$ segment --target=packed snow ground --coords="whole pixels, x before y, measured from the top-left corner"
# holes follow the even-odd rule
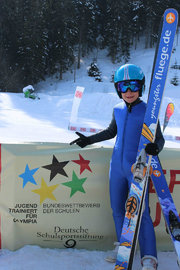
[[[113,106],[120,102],[116,94],[111,79],[112,75],[121,63],[112,64],[105,51],[99,51],[97,63],[102,73],[102,82],[97,82],[92,78],[87,76],[87,69],[96,54],[96,52],[81,60],[81,69],[76,72],[76,79],[74,83],[74,72],[67,72],[61,82],[57,77],[49,78],[34,87],[40,99],[25,99],[23,93],[0,93],[0,143],[35,142],[55,142],[68,143],[77,137],[74,132],[68,130],[68,126],[70,117],[73,99],[76,86],[84,86],[85,90],[81,104],[79,109],[77,125],[85,127],[102,128],[107,127],[111,119]],[[26,246],[16,251],[2,250],[0,260],[0,270],[29,270],[33,269],[40,270],[61,270],[97,270],[101,269],[108,270],[113,269],[113,265],[106,262],[104,259],[108,251],[92,251],[72,249],[59,250],[55,249],[45,249],[35,246]],[[164,134],[176,136],[180,136],[180,93],[179,86],[174,86],[170,82],[175,75],[180,78],[180,70],[170,69],[167,80],[163,103],[161,108],[160,121],[161,125],[163,125],[165,109],[169,102],[173,102],[175,106],[175,111]],[[135,51],[132,51],[130,62],[139,65],[143,70],[146,76],[146,91],[143,99],[147,100],[149,82],[150,81],[154,55],[154,49],[149,49],[139,48]],[[159,270],[179,269],[176,262],[176,256],[174,252],[162,252],[158,251],[159,265]],[[180,64],[180,48],[177,37],[176,44],[176,49],[171,58],[171,65],[175,63]],[[180,143],[175,141],[166,141],[166,147],[179,148]],[[135,257],[134,270],[141,269],[140,264],[139,253]],[[101,144],[109,144],[113,146],[114,140]]]
[[[35,246],[26,246],[15,252],[3,250],[0,259],[0,270],[57,270],[99,270],[101,269],[106,270],[110,270],[114,269],[114,264],[106,262],[105,258],[108,252],[98,251],[92,251],[72,249],[61,250],[55,249],[45,249]],[[158,270],[177,270],[179,269],[176,262],[176,258],[175,253],[171,252],[159,252],[158,257],[159,265]],[[140,270],[141,268],[139,253],[136,254],[134,262],[133,270]]]

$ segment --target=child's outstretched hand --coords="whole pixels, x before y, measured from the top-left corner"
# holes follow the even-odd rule
[[[155,156],[159,154],[159,148],[157,144],[158,143],[148,143],[145,148],[145,150],[147,154]]]
[[[86,136],[78,132],[75,133],[79,136],[79,138],[69,143],[71,144],[69,145],[76,144],[82,148],[83,148],[89,144],[90,144],[90,140],[89,137]]]

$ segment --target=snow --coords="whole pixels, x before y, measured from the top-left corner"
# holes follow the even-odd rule
[[[88,58],[81,60],[81,69],[76,72],[76,80],[74,83],[74,76],[73,72],[67,72],[64,76],[64,80],[61,81],[55,78],[48,78],[34,87],[40,98],[35,100],[29,99],[25,99],[23,93],[0,93],[0,141],[3,142],[59,142],[66,143],[76,138],[76,134],[68,130],[73,99],[76,86],[83,86],[85,89],[79,110],[78,121],[78,125],[94,128],[102,128],[107,127],[111,120],[112,114],[112,108],[120,101],[114,90],[114,85],[110,81],[112,75],[119,66],[119,64],[112,64],[109,58],[105,57],[105,51],[99,52],[98,65],[102,73],[103,82],[97,82],[91,77],[87,77],[87,67],[91,62],[94,56],[93,54]],[[170,82],[175,73],[180,72],[179,70],[170,69],[168,76],[164,98],[161,110],[160,121],[163,126],[164,114],[167,104],[172,101],[175,105],[175,112],[171,118],[168,126],[165,131],[165,135],[178,136],[180,133],[180,96],[177,90],[178,86],[173,86]],[[131,62],[141,66],[146,76],[146,90],[143,99],[147,100],[148,87],[151,75],[152,64],[154,55],[154,51],[149,49],[147,50],[139,49],[133,53]],[[180,147],[180,143],[176,142],[166,141],[166,147]],[[171,63],[178,59],[178,49],[172,56]],[[114,140],[104,143],[113,145]]]
[[[29,85],[23,88],[23,93],[24,93],[29,90],[30,90],[34,91],[34,87],[31,85]]]
[[[101,270],[99,269],[107,270],[111,270],[114,268],[114,264],[105,261],[105,257],[107,256],[108,252],[100,251],[94,251],[71,249],[62,250],[56,249],[41,248],[37,246],[26,246],[15,252],[4,250],[2,251],[0,259],[0,270],[33,270],[31,269],[40,270],[67,270],[71,269],[76,270]],[[170,269],[177,270],[179,269],[176,262],[176,255],[172,252],[159,252],[158,257],[159,265],[158,270],[168,270]],[[140,270],[141,268],[139,253],[137,253],[135,257],[134,263],[133,270]]]
[[[92,62],[96,52],[91,54],[86,58],[81,60],[81,69],[76,71],[76,78],[74,83],[74,75],[73,70],[66,73],[62,81],[58,80],[56,76],[49,78],[33,87],[40,98],[34,100],[25,98],[23,93],[0,93],[0,139],[1,143],[33,142],[54,142],[69,143],[77,137],[76,134],[68,129],[73,99],[76,86],[86,87],[79,110],[77,125],[85,127],[98,128],[100,129],[108,126],[111,119],[113,106],[119,103],[119,98],[115,92],[111,77],[121,63],[112,64],[110,60],[106,55],[106,51],[99,51],[97,63],[102,75],[103,82],[97,82],[91,77],[87,77],[87,68]],[[0,270],[28,270],[32,269],[41,270],[53,269],[96,270],[102,269],[107,270],[113,269],[113,265],[106,262],[104,259],[109,251],[94,251],[71,249],[53,249],[43,248],[36,246],[26,246],[16,251],[2,250],[0,261]],[[163,126],[165,109],[169,102],[173,102],[175,106],[175,111],[163,135],[180,136],[180,88],[169,83],[175,74],[180,77],[179,70],[170,69],[166,83],[166,88],[160,116],[160,122]],[[142,99],[147,100],[149,82],[150,82],[154,53],[154,49],[146,49],[139,47],[136,51],[132,51],[130,62],[139,65],[143,70],[146,75],[146,91]],[[159,265],[159,270],[179,269],[176,262],[176,256],[174,252],[162,252],[158,251]],[[180,60],[180,46],[177,38],[176,43],[176,50],[173,54],[171,60],[171,65]],[[167,141],[164,147],[180,148],[180,143],[177,141]],[[134,270],[140,269],[140,265],[139,252],[135,258]],[[111,140],[107,142],[99,143],[113,146],[115,140]]]

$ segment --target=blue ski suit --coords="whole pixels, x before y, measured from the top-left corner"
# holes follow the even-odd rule
[[[146,108],[146,104],[139,99],[130,106],[124,102],[123,102],[114,107],[113,116],[111,123],[107,129],[89,137],[90,139],[90,144],[112,138],[117,135],[110,164],[109,179],[110,177],[110,199],[118,242],[120,239],[125,213],[125,204],[127,199],[132,177],[131,166],[135,163],[144,117]],[[145,209],[143,213],[139,235],[139,240],[141,256],[149,255],[157,257],[155,234],[152,221],[150,216],[148,192],[147,191],[145,201]],[[159,150],[162,150],[164,143],[164,139],[162,135],[159,123],[158,124],[155,142],[158,144]]]

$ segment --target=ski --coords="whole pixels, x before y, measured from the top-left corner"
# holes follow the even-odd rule
[[[154,142],[162,98],[170,60],[178,19],[178,14],[176,10],[172,9],[167,9],[164,13],[162,21],[161,32],[159,39],[158,46],[156,51],[155,58],[151,80],[148,102],[144,119],[144,122],[140,139],[136,162],[133,167],[133,176],[130,190],[126,205],[126,209],[119,247],[116,261],[115,270],[131,270],[132,268],[133,261],[141,220],[148,181],[150,172],[150,168],[152,156],[146,156],[144,148],[147,143]]]
[[[165,221],[166,225],[166,227],[171,238],[174,248],[180,262],[180,219],[174,202],[172,197],[164,175],[163,171],[159,158],[156,156],[152,158],[151,165],[153,169],[153,172],[151,176],[152,181],[160,204]]]
[[[171,238],[176,253],[178,258],[179,263],[180,261],[180,219],[174,202],[172,197],[168,186],[166,180],[161,164],[161,163],[158,157],[153,157],[151,161],[151,165],[153,170],[151,177],[161,208],[164,218],[166,225],[167,232],[168,232]],[[167,106],[164,119],[163,132],[167,126],[170,118],[174,112],[174,104],[170,102]]]

